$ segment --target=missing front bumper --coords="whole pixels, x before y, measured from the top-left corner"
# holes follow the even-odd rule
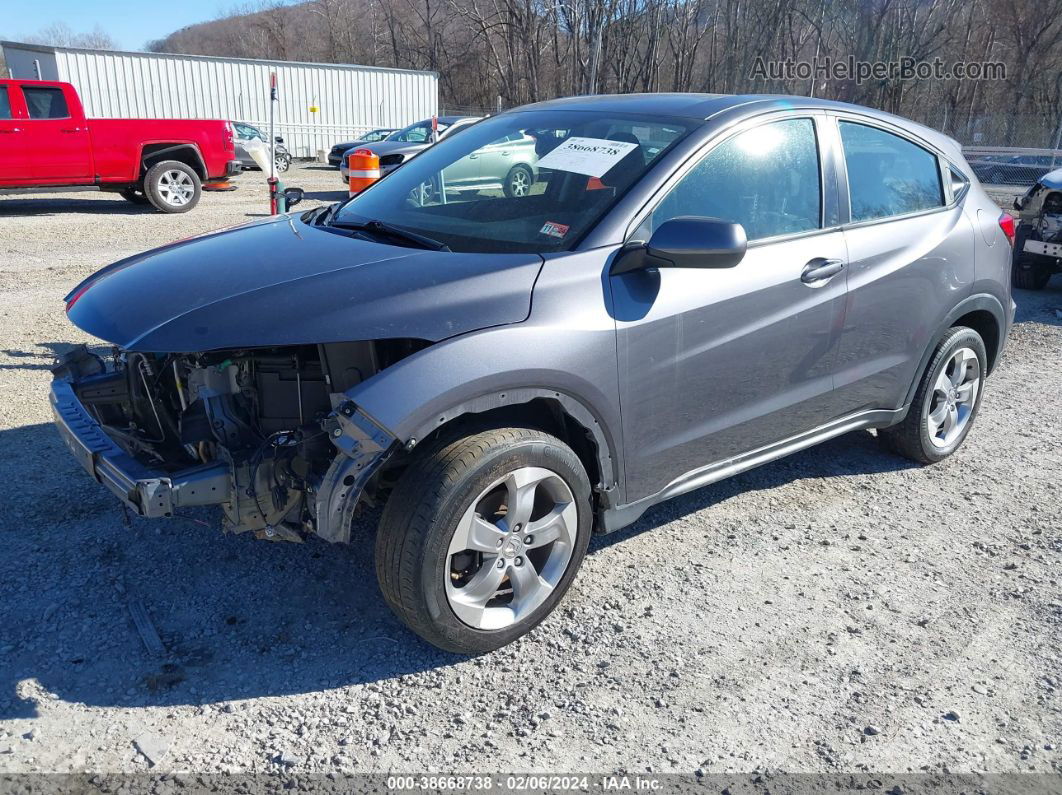
[[[1035,240],[1026,240],[1023,249],[1025,252],[1049,257],[1062,258],[1062,244],[1058,243],[1052,243]]]
[[[58,379],[52,382],[50,401],[56,426],[64,442],[81,465],[95,480],[108,488],[127,507],[144,517],[152,518],[172,516],[177,508],[227,503],[230,499],[231,477],[229,466],[225,462],[207,464],[170,473],[156,470],[143,465],[114,442],[81,403],[69,381]]]

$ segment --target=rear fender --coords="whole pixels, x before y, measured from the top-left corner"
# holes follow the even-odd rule
[[[203,158],[196,144],[189,142],[170,143],[164,142],[156,142],[157,143],[144,144],[140,152],[141,175],[147,171],[153,165],[164,160],[177,160],[186,164],[195,170],[202,181],[208,179],[208,171]]]

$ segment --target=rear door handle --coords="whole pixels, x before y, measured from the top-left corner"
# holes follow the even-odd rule
[[[80,132],[81,128],[76,127],[74,128],[61,128],[59,132],[66,133],[75,133]]]
[[[807,263],[801,274],[801,281],[807,284],[817,284],[822,283],[841,272],[845,266],[844,260],[840,259],[816,258]]]
[[[16,128],[4,129],[0,129],[0,134],[11,134],[21,132],[20,128],[14,127]]]

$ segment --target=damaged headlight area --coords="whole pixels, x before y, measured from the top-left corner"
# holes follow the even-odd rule
[[[382,469],[398,446],[395,438],[347,397],[345,391],[427,344],[417,340],[383,341],[187,353],[150,353],[116,350],[105,359],[81,347],[65,355],[53,370],[52,406],[63,439],[92,476],[115,492],[127,506],[144,516],[170,516],[187,506],[220,504],[227,531],[252,531],[262,538],[297,541],[310,532],[339,543],[349,541],[351,520],[359,503],[372,502],[380,485]]]

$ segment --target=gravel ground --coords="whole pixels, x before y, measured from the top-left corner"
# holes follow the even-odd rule
[[[80,470],[51,428],[47,392],[52,354],[89,339],[65,321],[61,298],[72,285],[101,266],[133,252],[259,215],[267,205],[261,175],[243,175],[236,193],[211,194],[188,215],[164,216],[94,192],[0,198],[0,479],[8,488],[0,514],[0,773],[35,771],[298,771],[595,771],[739,773],[760,770],[818,772],[1062,772],[1060,750],[1062,499],[1062,277],[1041,293],[1018,293],[1018,319],[1004,360],[988,385],[978,426],[958,456],[925,469],[880,451],[871,433],[858,432],[660,506],[623,533],[596,539],[568,598],[544,626],[510,647],[476,660],[453,657],[426,646],[393,620],[376,591],[367,529],[351,547],[265,543],[221,534],[214,513],[166,521],[125,521],[114,499]],[[337,172],[312,165],[293,169],[286,182],[308,188],[308,202],[341,199]],[[144,607],[166,648],[152,657],[136,628],[129,605]]]

